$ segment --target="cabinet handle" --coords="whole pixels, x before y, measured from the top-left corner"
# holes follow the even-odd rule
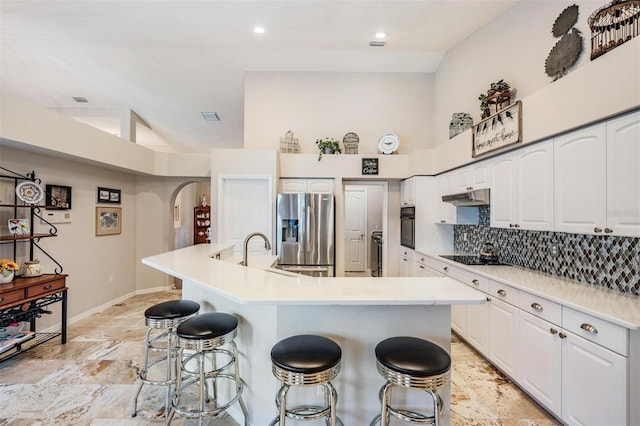
[[[538,311],[543,311],[543,307],[539,303],[535,303],[535,302],[531,304],[531,306],[532,308]]]
[[[518,224],[514,224],[515,229],[516,228],[520,228],[520,225]]]
[[[586,323],[582,323],[580,326],[580,328],[590,333],[597,334],[598,332],[598,330],[592,325]]]
[[[422,265],[418,266],[421,268],[419,269],[424,269],[426,268]]]
[[[594,231],[595,233],[599,233],[602,232],[602,229],[598,227],[594,227]]]
[[[477,279],[473,279],[472,282],[473,284],[478,285],[479,285],[479,281]]]
[[[0,298],[0,302],[3,302],[5,299],[4,298]]]
[[[444,220],[440,220],[440,223],[446,223],[446,221]]]
[[[512,228],[514,227],[514,224],[509,224],[509,227]]]
[[[560,332],[559,335],[559,337],[562,339],[564,339],[568,336],[564,333]]]
[[[487,297],[486,296],[486,301],[489,302],[493,301],[492,300],[491,298]]]
[[[405,258],[401,259],[406,262],[409,261]]]
[[[43,287],[44,290],[48,290],[52,288],[54,286],[50,285],[47,285]]]
[[[606,228],[605,227],[604,232],[608,234],[613,232],[614,231],[610,228]]]
[[[502,296],[506,296],[507,294],[505,290],[501,289],[500,288],[497,292],[498,294]]]
[[[444,267],[443,269],[446,273],[447,271],[448,273],[449,269],[448,267]]]
[[[554,335],[558,333],[558,330],[554,328],[550,328],[550,330],[549,330],[552,335]]]

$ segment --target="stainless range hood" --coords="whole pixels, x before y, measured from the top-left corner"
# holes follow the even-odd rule
[[[490,204],[490,189],[478,189],[456,194],[446,195],[442,195],[442,201],[447,202],[459,207],[468,206],[481,206]]]

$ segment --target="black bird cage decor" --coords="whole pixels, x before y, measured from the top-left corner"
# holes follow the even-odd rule
[[[589,18],[588,23],[592,33],[591,40],[591,61],[637,36],[640,34],[640,0],[615,0],[610,3],[593,12]]]

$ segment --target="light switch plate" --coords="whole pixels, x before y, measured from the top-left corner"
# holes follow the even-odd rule
[[[47,211],[43,214],[43,218],[49,222],[54,224],[61,223],[71,223],[71,210],[61,210],[59,211]],[[45,221],[41,221],[42,224],[45,224]]]

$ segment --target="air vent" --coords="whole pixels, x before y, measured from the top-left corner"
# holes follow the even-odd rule
[[[203,112],[201,113],[205,121],[220,121],[220,119],[216,112]]]
[[[374,47],[384,47],[386,43],[387,42],[381,41],[370,41],[369,44],[369,46]]]
[[[79,97],[81,96],[76,97],[74,96],[73,98],[76,102],[81,103],[88,103],[88,100],[84,97]]]

